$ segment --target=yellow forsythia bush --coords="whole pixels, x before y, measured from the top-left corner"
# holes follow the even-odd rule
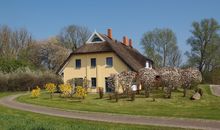
[[[80,97],[84,99],[86,97],[84,96],[88,96],[87,95],[86,89],[81,86],[77,86],[76,91],[76,96]]]
[[[48,83],[45,85],[45,89],[50,93],[50,98],[52,98],[53,94],[56,90],[56,85],[52,83]]]
[[[72,86],[68,84],[62,84],[60,85],[59,86],[60,90],[63,96],[66,96],[71,95],[72,90]]]
[[[33,89],[31,93],[31,97],[39,97],[40,93],[40,89],[41,90],[37,85],[36,89]]]

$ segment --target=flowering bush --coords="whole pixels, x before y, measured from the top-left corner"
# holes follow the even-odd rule
[[[53,94],[56,90],[56,85],[52,83],[48,83],[45,85],[45,89],[50,93],[50,98],[52,98]]]
[[[72,90],[72,86],[68,84],[62,84],[60,85],[59,86],[60,90],[63,96],[66,96],[71,95]]]
[[[123,92],[123,93],[127,94],[127,96],[130,94],[128,93],[132,91],[131,88],[133,81],[136,80],[137,74],[136,72],[130,71],[124,71],[118,74],[118,81],[121,86],[122,86]]]
[[[76,91],[76,96],[80,97],[84,99],[86,97],[84,96],[88,96],[87,95],[86,89],[81,86],[77,86]]]
[[[36,89],[33,89],[31,93],[31,97],[39,97],[40,93],[40,89],[41,90],[37,85]]]
[[[202,82],[202,76],[201,72],[197,69],[192,68],[189,68],[185,69],[179,69],[179,74],[180,72],[182,82],[182,86],[184,90],[183,92],[185,93],[183,93],[185,98],[186,94],[187,89],[197,86],[198,84]]]

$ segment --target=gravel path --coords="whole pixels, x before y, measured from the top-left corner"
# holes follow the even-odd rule
[[[14,99],[23,94],[16,94],[18,95],[13,95],[1,98],[0,100],[0,104],[11,108],[27,111],[32,112],[49,115],[69,118],[80,119],[96,121],[100,121],[118,123],[133,124],[146,125],[167,126],[171,127],[192,128],[198,129],[213,130],[219,130],[220,128],[220,121],[209,120],[191,119],[176,118],[158,117],[135,116],[131,115],[113,114],[104,113],[92,112],[72,111],[70,111],[54,108],[35,105],[18,102]]]
[[[211,91],[213,95],[220,96],[220,85],[210,85]]]

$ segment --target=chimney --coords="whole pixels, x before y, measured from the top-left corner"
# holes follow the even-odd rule
[[[129,46],[132,47],[132,39],[129,39]]]
[[[112,29],[110,27],[107,31],[108,35],[109,38],[112,39]]]
[[[125,36],[123,38],[123,44],[127,45],[128,47],[128,38],[129,37]]]

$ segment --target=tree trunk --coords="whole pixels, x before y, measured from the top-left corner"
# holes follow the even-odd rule
[[[166,65],[166,52],[167,54],[166,50],[167,52],[166,45],[165,43],[163,50],[164,48],[163,53],[164,51],[163,56],[163,67],[167,66]]]
[[[131,101],[134,101],[135,99],[135,94],[134,90],[131,94]]]
[[[149,87],[146,87],[145,90],[145,97],[148,98],[150,93],[149,91]]]
[[[184,93],[183,97],[186,97],[186,94],[187,90],[188,89],[184,88]]]
[[[53,97],[53,93],[50,94],[50,99],[54,98]]]
[[[168,98],[171,98],[172,87],[170,86],[169,85],[168,92]]]
[[[118,101],[119,96],[118,98],[118,92],[115,92],[115,97],[117,103]]]

